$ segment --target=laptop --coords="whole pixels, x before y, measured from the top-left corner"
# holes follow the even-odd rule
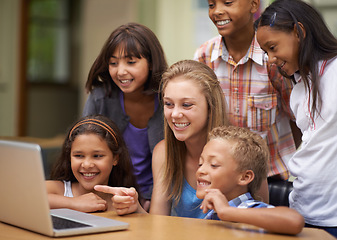
[[[14,141],[0,140],[0,185],[1,193],[0,216],[0,221],[12,225],[52,237],[67,236],[102,232],[123,230],[129,227],[128,223],[106,218],[68,209],[54,209],[50,210],[47,196],[41,151],[41,147],[37,144],[20,142]],[[55,226],[61,222],[61,226]]]

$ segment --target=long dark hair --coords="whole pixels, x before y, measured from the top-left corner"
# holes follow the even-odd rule
[[[129,24],[122,25],[113,31],[105,43],[100,53],[94,62],[89,73],[85,88],[89,93],[95,86],[99,86],[103,85],[106,91],[107,96],[111,96],[112,89],[117,88],[117,87],[112,80],[109,71],[109,60],[118,47],[122,47],[126,55],[128,56],[146,59],[149,65],[149,76],[147,81],[144,86],[144,91],[152,93],[158,91],[160,81],[162,74],[167,69],[167,64],[163,49],[159,41],[153,32],[145,26],[137,23],[127,23]]]
[[[118,156],[118,164],[112,168],[109,179],[108,185],[115,187],[133,187],[138,188],[135,177],[133,174],[133,170],[127,147],[117,127],[113,122],[113,121],[103,115],[85,116],[71,126],[64,141],[61,154],[59,158],[55,163],[51,171],[50,178],[51,180],[55,180],[77,182],[77,180],[74,175],[71,168],[71,151],[72,145],[77,136],[85,134],[95,134],[104,139],[114,156]]]
[[[287,32],[290,32],[294,30],[294,25],[297,28],[300,40],[299,49],[299,72],[304,82],[307,89],[311,89],[312,104],[311,111],[314,117],[316,112],[319,114],[322,102],[319,91],[319,83],[320,79],[318,66],[318,62],[322,60],[328,60],[334,58],[337,54],[337,40],[329,30],[319,12],[315,10],[311,5],[299,0],[277,0],[265,9],[257,23],[258,26],[269,26],[276,30]],[[305,31],[305,34],[299,25],[300,22],[303,26]],[[309,75],[312,83],[312,90],[310,87]]]

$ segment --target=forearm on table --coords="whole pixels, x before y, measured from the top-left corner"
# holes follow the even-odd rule
[[[292,234],[298,234],[302,229],[304,225],[304,220],[302,216],[294,210],[286,207],[264,208],[252,208],[244,209],[229,207],[222,211],[218,212],[218,216],[221,220],[226,221],[238,222],[243,223],[249,224],[266,229],[267,231],[279,233]]]
[[[67,208],[74,209],[71,198],[56,194],[48,194],[48,198],[50,209],[65,208]]]

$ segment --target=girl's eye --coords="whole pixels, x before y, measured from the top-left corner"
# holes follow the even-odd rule
[[[188,108],[192,106],[193,104],[188,103],[184,103],[183,106],[183,107]]]
[[[83,158],[84,156],[80,154],[74,154],[73,157],[76,158]]]
[[[96,154],[95,153],[94,158],[102,158],[104,156],[101,154]]]
[[[217,164],[211,164],[211,167],[214,168],[218,168],[220,166]]]
[[[114,66],[118,64],[115,62],[109,62],[110,67],[111,66]]]
[[[164,104],[166,107],[172,107],[174,105],[172,103],[165,101]]]
[[[132,65],[133,64],[137,63],[138,59],[137,57],[128,56],[127,58],[126,56],[127,63]]]
[[[230,5],[234,2],[232,1],[227,1],[223,4],[228,5]]]

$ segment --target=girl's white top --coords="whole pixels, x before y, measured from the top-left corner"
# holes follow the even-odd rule
[[[65,192],[64,190],[64,196],[69,197],[73,197],[73,195],[71,187],[71,181],[63,181],[64,183]]]
[[[290,207],[295,209],[304,216],[306,223],[319,226],[337,226],[337,57],[326,63],[319,85],[319,89],[322,101],[322,105],[320,113],[316,112],[314,120],[310,109],[311,107],[312,95],[309,99],[309,93],[310,89],[306,89],[304,83],[298,74],[295,74],[296,84],[293,89],[290,101],[291,108],[296,118],[296,123],[302,132],[302,144],[289,162],[289,169],[292,175],[297,178],[294,181],[294,189],[291,193],[289,198],[290,202]],[[319,62],[319,70],[325,63]]]

